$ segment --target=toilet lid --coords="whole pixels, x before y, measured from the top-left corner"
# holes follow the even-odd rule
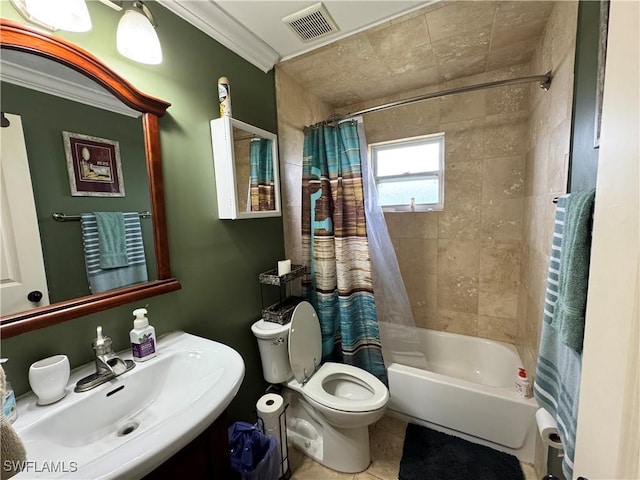
[[[302,383],[312,375],[321,362],[322,356],[322,344],[320,324],[316,313],[312,305],[308,301],[303,301],[296,306],[291,318],[288,344],[290,365],[296,381]]]

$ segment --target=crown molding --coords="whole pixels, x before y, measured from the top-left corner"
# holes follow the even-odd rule
[[[223,45],[266,73],[279,61],[280,54],[261,40],[243,26],[211,0],[182,2],[175,0],[155,0],[162,6],[183,19]]]
[[[12,84],[70,100],[135,118],[140,117],[141,112],[131,109],[107,91],[97,86],[93,88],[86,85],[52,75],[18,64],[2,59],[0,65],[2,72],[2,80]]]

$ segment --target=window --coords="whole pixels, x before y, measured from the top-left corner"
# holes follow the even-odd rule
[[[370,145],[370,157],[380,205],[384,211],[418,211],[439,210],[443,209],[444,159],[444,133],[417,137]]]

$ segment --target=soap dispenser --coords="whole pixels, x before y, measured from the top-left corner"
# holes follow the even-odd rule
[[[130,337],[133,359],[138,362],[146,361],[156,355],[156,339],[154,327],[150,326],[146,315],[148,311],[144,308],[140,308],[133,311],[135,317],[134,326],[130,333]]]

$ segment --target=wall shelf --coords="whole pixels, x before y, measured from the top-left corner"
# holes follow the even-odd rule
[[[302,277],[306,272],[306,267],[303,265],[292,265],[291,272],[280,276],[277,275],[277,269],[273,269],[259,274],[259,280],[261,285],[262,309],[262,315],[264,320],[281,324],[283,325],[289,322],[295,308],[305,298],[290,295],[290,291],[289,284],[293,281]],[[263,285],[267,285],[279,287],[279,301],[268,306],[264,307],[264,296],[262,291]]]
[[[291,272],[278,277],[277,268],[264,272],[259,275],[259,280],[261,284],[270,285],[281,286],[285,285],[289,282],[298,278],[302,277],[306,271],[306,267],[303,265],[291,265]]]

